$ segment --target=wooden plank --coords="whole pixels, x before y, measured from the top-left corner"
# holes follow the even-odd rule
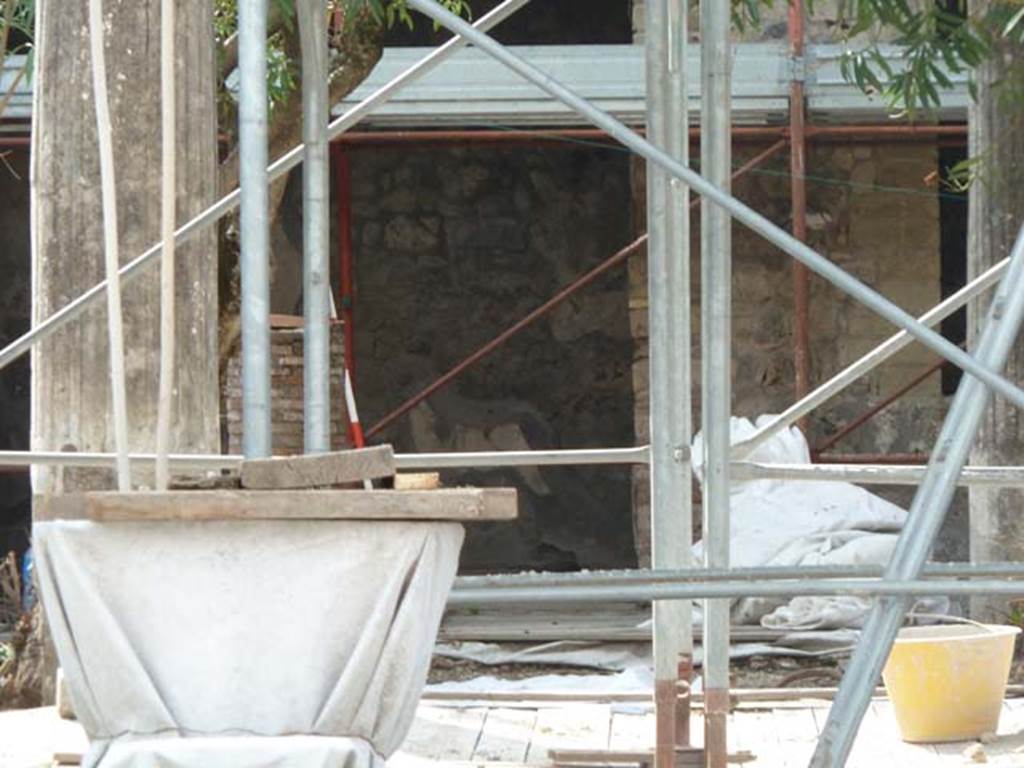
[[[606,705],[594,705],[579,704],[567,707],[558,707],[539,710],[526,760],[529,765],[550,765],[549,750],[582,749],[607,749],[610,735],[610,707]]]
[[[429,472],[427,473],[399,473],[394,475],[393,486],[394,490],[432,490],[441,488],[440,473],[436,472]]]
[[[366,448],[298,456],[281,456],[269,458],[244,460],[240,467],[241,487],[249,489],[302,489],[327,487],[370,479],[389,477],[395,474],[395,462],[393,449],[389,444]]]
[[[655,739],[655,716],[652,711],[644,714],[624,713],[613,713],[609,743],[609,749],[623,751],[646,751],[653,750]]]
[[[903,741],[900,735],[891,701],[874,700],[869,708],[874,717],[865,717],[865,722],[870,731],[864,736],[887,745],[886,753],[893,764],[915,768],[919,766],[934,765],[938,759],[938,752],[934,744],[913,744]],[[865,730],[865,724],[862,723],[861,733]]]
[[[438,761],[470,761],[477,745],[487,712],[486,708],[455,709],[420,706],[411,729],[401,749],[401,754],[425,760]]]
[[[747,764],[752,768],[777,768],[784,765],[785,761],[780,743],[773,724],[773,718],[770,712],[756,711],[750,712],[738,711],[730,724],[729,737],[752,753],[753,759]]]
[[[773,710],[771,727],[776,733],[784,759],[786,768],[803,768],[808,764],[818,738],[818,728],[811,708]]]
[[[575,750],[565,750],[559,749],[550,751],[551,762],[556,766],[588,768],[595,766],[639,766],[643,768],[654,768],[654,751]],[[676,768],[702,768],[705,762],[703,750],[698,748],[679,748],[676,752]]]
[[[998,733],[992,737],[986,736],[983,745],[992,765],[1014,765],[1019,766],[1024,764],[1024,709],[1004,701],[1001,713]]]
[[[752,763],[757,759],[751,748],[760,748],[761,744],[756,737],[752,739],[752,735],[749,729],[741,726],[740,718],[744,716],[734,710],[727,715],[727,743],[728,747],[727,762],[729,768],[738,768]]]
[[[271,313],[269,317],[269,321],[271,328],[304,328],[304,317],[300,316],[284,314]]]
[[[847,768],[871,768],[884,763],[884,759],[890,753],[892,735],[886,726],[880,722],[877,710],[873,707],[869,706],[862,721],[848,760]],[[827,709],[815,709],[815,715],[819,730],[824,726],[828,713]]]
[[[461,488],[430,491],[346,490],[233,491],[229,490],[152,493],[144,492],[123,494],[115,492],[103,492],[35,497],[34,516],[36,521],[59,520],[90,520],[100,522],[172,520],[204,521],[219,520],[340,520],[344,519],[425,521],[430,520],[448,520],[466,522],[512,520],[517,516],[517,496],[515,488]]]
[[[474,760],[489,762],[522,763],[526,758],[531,736],[537,717],[536,711],[515,709],[489,709],[473,756]]]

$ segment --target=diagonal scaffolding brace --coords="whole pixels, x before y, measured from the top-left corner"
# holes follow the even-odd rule
[[[360,122],[390,99],[403,87],[427,74],[468,44],[468,40],[456,37],[436,49],[329,124],[328,129],[328,141],[336,138]],[[104,279],[0,350],[0,371],[40,342],[82,314],[105,295],[108,283]],[[180,246],[200,231],[239,207],[241,196],[240,188],[236,188],[177,229],[175,233],[175,243]],[[119,269],[120,283],[124,285],[139,277],[154,264],[163,247],[162,240]],[[266,167],[268,183],[277,180],[303,162],[305,146],[301,143]],[[507,0],[477,21],[474,28],[481,30],[491,29],[526,5],[531,0]]]
[[[963,377],[935,446],[924,478],[916,494],[884,577],[890,581],[911,580],[919,577],[936,539],[991,395],[977,378]],[[870,699],[870,690],[877,680],[910,604],[907,596],[891,596],[876,601],[864,625],[861,637],[822,732],[810,765],[825,768],[844,765]],[[1019,334],[1024,311],[1024,231],[1022,227],[1012,252],[1009,269],[991,302],[977,352],[978,359],[987,367],[1001,371]]]

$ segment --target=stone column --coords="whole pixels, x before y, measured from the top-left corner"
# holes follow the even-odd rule
[[[103,278],[102,222],[95,111],[92,90],[86,1],[38,4],[32,215],[33,323],[42,321]],[[158,241],[160,228],[159,0],[141,0],[131,3],[106,3],[106,48],[118,191],[120,254],[125,263]],[[33,350],[31,448],[37,450],[111,451],[113,447],[105,303],[100,302]],[[177,355],[172,452],[217,452],[219,448],[217,337],[217,230],[211,226],[177,251]],[[178,222],[186,221],[214,201],[217,190],[217,136],[216,89],[210,0],[183,0],[177,4],[178,173]],[[131,451],[154,451],[159,350],[159,271],[155,262],[144,276],[123,288],[130,440]],[[112,487],[113,471],[65,472],[63,490]],[[33,478],[35,494],[57,490],[60,471],[38,469]],[[152,472],[138,472],[135,480],[145,482]]]

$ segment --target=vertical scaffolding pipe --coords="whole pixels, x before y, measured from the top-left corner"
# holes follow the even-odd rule
[[[727,211],[705,199],[701,204],[702,370],[702,429],[704,437],[703,497],[705,558],[708,569],[729,567],[730,521],[729,498],[731,395],[731,217]],[[702,101],[701,118],[701,167],[705,179],[727,193],[731,186],[731,88],[730,5],[719,0],[702,0],[700,9]],[[727,760],[726,724],[729,708],[729,600],[707,600],[704,619],[705,753],[708,768],[725,768]]]
[[[654,568],[687,567],[690,556],[690,511],[689,442],[690,438],[689,223],[685,192],[672,186],[669,175],[655,163],[647,163],[647,181],[650,401],[652,562]],[[673,0],[650,0],[645,4],[646,24],[647,131],[652,143],[678,153],[686,153],[685,93],[681,90],[686,45],[684,4]],[[692,652],[689,603],[657,601],[653,605],[657,768],[675,768],[675,749],[682,729],[678,720],[678,676]]]
[[[914,498],[905,524],[884,574],[884,580],[909,581],[920,577],[945,516],[992,392],[975,377],[965,374],[938,437],[924,478]],[[812,758],[811,765],[818,768],[838,768],[844,765],[877,681],[911,601],[909,596],[877,598],[871,609]],[[1024,314],[1024,232],[1022,228],[1015,243],[1008,272],[998,288],[987,313],[987,319],[975,356],[980,364],[993,371],[1001,371],[1018,336]]]
[[[304,419],[304,447],[306,454],[330,451],[330,382],[329,185],[330,173],[327,128],[328,120],[327,9],[325,0],[301,0],[297,5],[302,58],[303,137],[304,147],[303,188]]]
[[[791,0],[788,11],[788,28],[792,74],[789,90],[792,234],[802,242],[806,242],[806,219],[807,209],[806,186],[806,143],[804,71],[805,26],[804,0]],[[809,270],[803,263],[793,262],[794,315],[794,340],[795,400],[800,400],[808,394],[810,385],[809,360]],[[799,426],[806,431],[806,416]]]
[[[676,421],[673,444],[688,447],[692,437],[690,295],[690,189],[677,179],[667,177],[668,187],[666,243],[670,271],[670,288],[673,292],[670,322],[675,333],[672,350],[672,365],[676,373],[669,399]],[[688,38],[687,0],[668,0],[668,52],[666,110],[668,135],[665,147],[671,156],[685,164],[689,163],[689,138],[688,97],[685,74],[686,50]],[[682,486],[674,489],[677,537],[668,543],[673,552],[665,558],[691,566],[692,538],[692,483],[689,450],[683,450],[675,468],[675,480]],[[692,613],[687,603],[671,607],[679,627],[676,678],[688,686],[693,677],[693,644]],[[690,746],[691,699],[688,693],[676,699],[675,744],[682,747]]]
[[[248,458],[269,456],[271,452],[269,286],[268,103],[266,54],[267,34],[267,0],[243,0],[238,7],[239,42],[239,102],[241,293],[243,422],[243,453]]]

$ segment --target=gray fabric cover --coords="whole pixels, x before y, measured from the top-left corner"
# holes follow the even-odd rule
[[[107,523],[61,521],[35,524],[34,540],[42,597],[77,715],[93,742],[84,767],[201,765],[210,768],[333,766],[359,768],[378,764],[399,748],[414,718],[444,605],[454,577],[464,530],[459,524],[352,521],[280,521]],[[291,736],[344,738],[266,739]]]

